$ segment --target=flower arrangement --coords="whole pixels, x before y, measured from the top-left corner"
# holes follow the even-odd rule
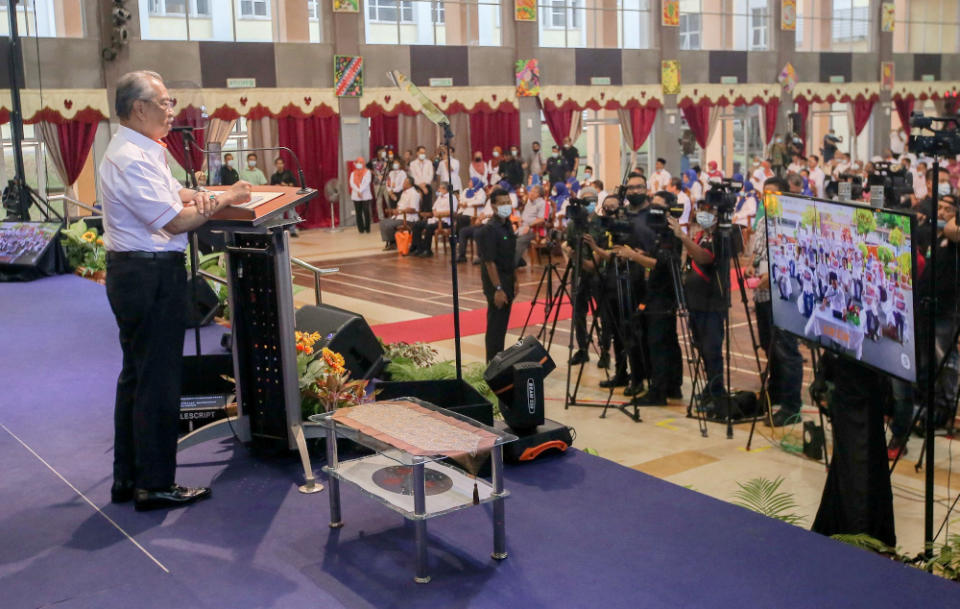
[[[845,314],[845,321],[855,326],[859,327],[861,322],[860,321],[860,306],[852,304],[847,307]]]
[[[93,277],[99,272],[106,272],[106,250],[103,238],[99,233],[96,228],[88,227],[83,220],[78,220],[65,229],[61,231],[62,238],[61,242],[70,265],[75,268],[77,273],[85,277]]]
[[[362,380],[350,380],[350,372],[345,369],[343,356],[325,347],[318,352],[313,346],[322,338],[317,332],[309,333],[296,331],[297,364],[302,412],[304,417],[345,407],[355,406],[363,401],[368,381]]]

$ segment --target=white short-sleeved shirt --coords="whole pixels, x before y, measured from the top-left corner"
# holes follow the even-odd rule
[[[187,233],[173,234],[162,229],[176,217],[183,208],[179,193],[183,187],[172,175],[166,161],[166,148],[160,143],[121,125],[108,147],[99,169],[104,217],[104,239],[108,251],[184,251],[187,244]]]

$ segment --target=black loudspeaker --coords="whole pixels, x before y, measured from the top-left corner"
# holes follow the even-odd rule
[[[302,332],[319,332],[321,339],[317,346],[324,346],[343,355],[345,362],[345,367],[350,371],[352,379],[369,379],[379,375],[386,364],[382,347],[370,327],[362,316],[348,311],[327,305],[312,306],[307,304],[296,312],[296,329]]]
[[[797,134],[801,133],[802,127],[802,117],[800,113],[796,112],[791,112],[788,116],[789,123],[792,134]]]
[[[187,308],[187,328],[204,327],[211,323],[220,310],[220,304],[217,295],[204,278],[199,276],[195,280],[188,277]]]
[[[502,399],[507,391],[513,388],[514,380],[513,367],[521,363],[534,363],[542,365],[542,378],[544,378],[557,367],[549,354],[534,336],[527,336],[512,346],[495,356],[488,366],[484,374],[485,380],[495,394]]]
[[[530,430],[544,424],[544,406],[543,383],[545,375],[543,366],[536,362],[522,362],[512,366],[513,374],[512,387],[499,396],[501,412],[505,421],[510,428],[520,431]]]

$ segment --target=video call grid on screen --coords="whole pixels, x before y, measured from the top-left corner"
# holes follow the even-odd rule
[[[769,194],[765,200],[770,287],[774,326],[909,382],[916,381],[916,350],[914,286],[915,268],[911,216],[905,213],[793,195]]]

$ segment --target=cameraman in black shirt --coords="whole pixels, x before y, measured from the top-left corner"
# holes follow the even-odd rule
[[[487,314],[487,326],[485,336],[486,357],[487,363],[503,350],[512,304],[517,292],[517,281],[515,273],[516,236],[509,218],[513,210],[509,195],[504,189],[495,189],[490,196],[490,201],[495,211],[495,216],[481,228],[475,238],[479,257],[482,264],[481,274],[483,290],[488,305]]]
[[[674,259],[680,255],[681,244],[670,229],[665,216],[678,206],[675,195],[664,190],[655,194],[649,206],[644,206],[648,219],[645,223],[647,230],[656,235],[652,247],[637,249],[626,245],[614,249],[617,255],[630,260],[649,270],[643,304],[643,317],[645,321],[645,337],[649,355],[649,386],[646,393],[636,398],[633,403],[640,406],[666,405],[667,398],[682,399],[682,356],[676,329],[677,325],[676,310],[677,305],[671,268]]]
[[[586,319],[590,301],[599,298],[599,286],[598,263],[593,255],[590,247],[585,244],[584,238],[588,233],[596,242],[602,238],[602,229],[596,214],[597,208],[596,191],[584,188],[582,201],[571,201],[567,209],[568,222],[562,247],[571,265],[575,265],[579,257],[580,266],[571,276],[571,291],[573,295],[573,323],[577,349],[569,361],[569,365],[579,365],[589,361],[588,346],[588,336]]]

